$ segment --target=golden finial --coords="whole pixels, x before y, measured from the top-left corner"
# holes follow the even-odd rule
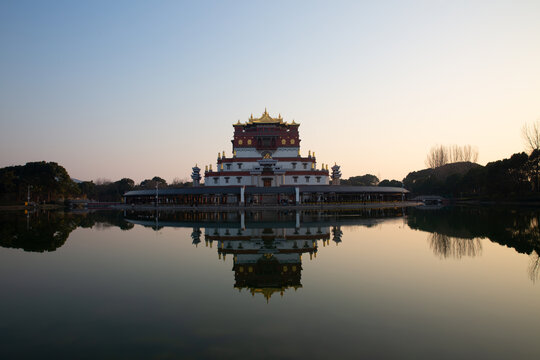
[[[328,164],[326,164],[326,169],[328,172]]]
[[[205,172],[208,172],[208,165],[206,165],[205,168]]]
[[[311,158],[311,150],[309,150],[308,153],[308,157]]]
[[[220,170],[223,170],[224,169],[223,164],[222,162],[220,165]]]
[[[311,168],[312,170],[315,169],[315,163],[313,163],[315,162],[311,163]]]
[[[221,155],[218,151],[218,159],[221,159]]]
[[[196,167],[198,167],[197,162],[195,166]]]
[[[312,156],[313,156],[314,159],[315,157],[315,153],[314,151]]]
[[[222,157],[225,158],[225,151],[223,151],[223,153]]]
[[[209,167],[209,171],[212,172],[212,164],[210,164]]]
[[[267,112],[267,108],[265,106],[264,114],[269,114]]]

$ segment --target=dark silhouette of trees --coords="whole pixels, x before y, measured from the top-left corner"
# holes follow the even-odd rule
[[[358,186],[375,186],[379,184],[379,180],[377,176],[369,174],[364,174],[366,175],[359,176],[355,176],[351,177],[348,179],[342,179],[341,181],[341,185]]]
[[[378,186],[383,187],[402,187],[402,182],[397,180],[393,180],[383,179],[378,185]]]
[[[405,187],[415,194],[424,195],[439,195],[451,197],[477,197],[498,199],[503,198],[528,198],[527,195],[538,189],[540,149],[528,155],[524,152],[513,154],[510,158],[488,163],[485,167],[471,163],[459,163],[449,164],[433,169],[426,169],[409,173],[404,180]]]
[[[78,184],[82,195],[91,200],[106,202],[116,202],[121,201],[123,194],[135,188],[135,184],[133,180],[128,178],[124,178],[115,182],[106,181],[96,184],[91,181]]]
[[[7,167],[0,169],[0,200],[5,201],[23,201],[27,199],[29,189],[31,201],[56,201],[69,197],[78,195],[80,190],[76,183],[72,181],[65,168],[54,162],[42,162],[30,162],[23,165]]]
[[[161,188],[167,187],[167,182],[163,179],[157,176],[156,176],[151,179],[147,179],[142,181],[139,185],[139,188],[144,189],[155,189],[157,184],[158,187]]]

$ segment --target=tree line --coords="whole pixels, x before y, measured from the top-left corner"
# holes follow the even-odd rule
[[[105,180],[74,182],[64,167],[55,162],[31,162],[21,165],[0,168],[0,203],[20,203],[28,200],[38,203],[62,201],[68,199],[80,198],[98,201],[113,202],[121,201],[124,192],[140,189],[153,189],[157,188],[191,186],[192,182],[182,181],[176,178],[170,185],[163,178],[156,176],[150,179],[146,179],[137,184],[131,178],[124,178],[114,182]]]
[[[404,180],[405,187],[415,194],[430,195],[440,195],[458,198],[470,197],[475,198],[498,199],[504,198],[523,199],[532,199],[531,195],[539,194],[539,178],[540,150],[535,150],[530,154],[523,152],[514,154],[509,158],[488,163],[484,166],[468,162],[463,162],[448,164],[435,168],[431,168],[409,173]]]

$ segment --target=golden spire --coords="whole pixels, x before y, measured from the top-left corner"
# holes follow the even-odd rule
[[[223,153],[222,157],[225,158],[225,151],[223,151]]]
[[[311,158],[311,150],[309,150],[308,153],[308,157]]]
[[[222,162],[220,165],[220,170],[223,170],[224,169],[223,164]]]
[[[205,168],[205,172],[208,172],[208,165],[206,165]]]
[[[218,154],[218,159],[221,159],[221,155],[219,151]]]
[[[301,156],[301,152],[299,147],[298,149],[298,154],[299,158]]]
[[[315,158],[315,153],[314,151],[312,157]]]
[[[315,168],[315,163],[313,163],[315,162],[311,163],[311,169],[314,170]]]
[[[209,171],[212,172],[212,164],[210,164],[209,167]]]

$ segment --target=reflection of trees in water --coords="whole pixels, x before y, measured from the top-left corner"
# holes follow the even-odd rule
[[[540,257],[536,251],[532,251],[534,252],[530,255],[530,260],[528,272],[529,274],[529,278],[534,282],[539,279],[540,259]]]
[[[474,257],[476,256],[480,256],[482,252],[482,245],[481,240],[477,238],[469,239],[454,237],[435,232],[430,234],[428,237],[428,241],[433,252],[441,258],[453,258],[458,259],[464,256]]]
[[[125,221],[120,212],[102,212],[72,213],[60,211],[39,211],[23,216],[17,212],[6,212],[0,214],[0,246],[7,248],[17,248],[26,251],[35,252],[54,251],[64,245],[72,231],[79,227],[86,228],[91,228],[104,229],[110,226],[117,226],[124,230],[132,229],[134,225]]]

